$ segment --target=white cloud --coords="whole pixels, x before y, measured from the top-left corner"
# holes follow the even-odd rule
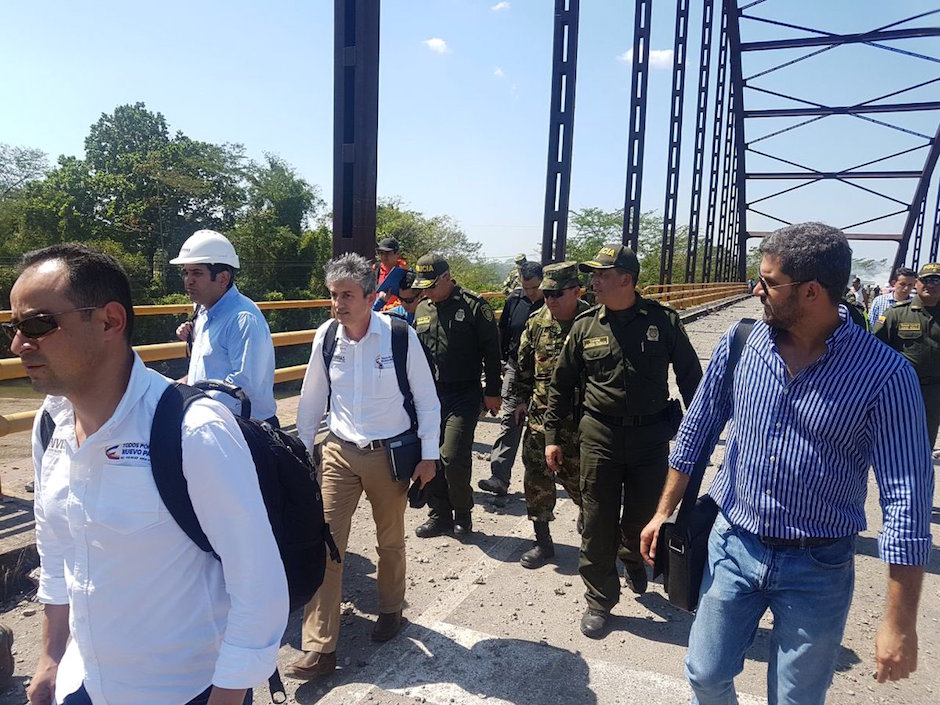
[[[655,50],[650,50],[649,59],[649,67],[654,70],[661,69],[670,69],[673,65],[673,50],[669,49]],[[633,50],[631,48],[617,57],[620,61],[627,63],[632,63],[633,59]]]
[[[510,9],[510,3],[504,0],[499,2],[492,6],[491,5],[491,10],[495,12],[506,10]]]
[[[433,53],[444,54],[452,53],[445,40],[436,37],[426,40],[423,42]]]
[[[497,66],[492,74],[497,78],[501,79],[505,78],[505,74],[501,67]]]

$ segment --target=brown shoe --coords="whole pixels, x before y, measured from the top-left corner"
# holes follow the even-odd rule
[[[386,642],[392,639],[400,630],[402,626],[402,613],[401,610],[391,613],[380,613],[377,620],[371,635],[372,640],[378,642]]]
[[[330,675],[336,668],[336,657],[335,652],[327,653],[311,652],[306,653],[284,669],[284,676],[300,680],[312,680]]]

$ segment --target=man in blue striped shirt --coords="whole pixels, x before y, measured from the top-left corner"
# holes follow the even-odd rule
[[[641,548],[648,561],[654,556],[658,529],[680,501],[699,452],[713,449],[724,426],[730,420],[724,461],[709,492],[721,509],[709,539],[709,554],[697,613],[690,635],[686,669],[695,704],[737,703],[733,680],[740,671],[762,615],[769,608],[774,616],[768,679],[769,703],[823,703],[831,681],[853,591],[855,537],[866,525],[864,507],[869,466],[874,466],[885,522],[878,539],[880,557],[889,564],[887,608],[874,644],[878,681],[905,679],[916,668],[918,599],[931,545],[930,518],[933,494],[933,474],[924,413],[896,414],[898,408],[922,410],[917,377],[907,360],[847,320],[846,306],[838,305],[851,269],[851,251],[842,232],[817,222],[781,228],[762,241],[759,283],[755,290],[764,307],[763,322],[757,323],[744,348],[729,396],[719,396],[733,329],[721,339],[678,435],[657,513],[641,534]]]

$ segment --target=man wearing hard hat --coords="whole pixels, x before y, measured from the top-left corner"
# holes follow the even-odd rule
[[[170,263],[181,265],[185,290],[195,304],[192,318],[179,326],[176,332],[178,338],[190,344],[190,363],[186,382],[194,383],[206,380],[220,380],[242,388],[251,403],[252,416],[277,425],[276,406],[273,391],[275,360],[270,330],[262,313],[255,303],[240,293],[234,283],[235,272],[239,267],[239,259],[230,241],[219,233],[211,230],[199,230],[186,240],[179,253]]]

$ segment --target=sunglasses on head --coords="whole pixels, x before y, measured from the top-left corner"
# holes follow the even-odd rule
[[[563,296],[565,292],[573,288],[574,287],[570,287],[565,289],[559,290],[547,290],[543,291],[544,298],[553,299],[559,298]]]
[[[18,332],[25,338],[35,340],[43,337],[59,329],[59,324],[56,317],[72,313],[94,310],[101,307],[97,306],[89,306],[60,312],[52,314],[37,314],[16,322],[2,322],[0,326],[11,342]]]

